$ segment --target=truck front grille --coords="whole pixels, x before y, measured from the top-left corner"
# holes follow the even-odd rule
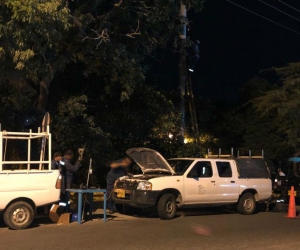
[[[136,182],[120,181],[119,180],[116,184],[116,188],[123,189],[131,190],[135,190],[137,186],[138,183]]]

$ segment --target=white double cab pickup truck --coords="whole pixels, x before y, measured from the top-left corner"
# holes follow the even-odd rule
[[[30,226],[33,221],[37,208],[43,206],[57,202],[59,200],[60,190],[55,187],[59,176],[59,170],[51,170],[51,135],[49,131],[49,126],[47,126],[44,132],[32,132],[31,130],[27,132],[15,132],[1,131],[0,136],[0,216],[2,216],[5,224],[12,229],[24,229]]]
[[[178,207],[199,206],[211,206],[218,205],[235,204],[239,213],[247,215],[257,212],[257,203],[266,201],[272,196],[272,186],[269,169],[262,157],[258,158],[249,156],[234,158],[230,155],[230,157],[222,158],[222,155],[210,156],[207,158],[176,158],[165,160],[157,151],[147,148],[133,148],[126,151],[126,152],[142,170],[141,174],[120,177],[115,183],[112,196],[116,204],[122,204],[131,207],[136,207],[140,208],[153,206],[157,208],[158,214],[161,219],[170,219],[174,218]]]

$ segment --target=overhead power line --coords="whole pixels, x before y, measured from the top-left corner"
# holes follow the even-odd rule
[[[268,6],[286,15],[298,21],[300,21],[298,18],[296,18],[293,16],[275,7],[261,0],[259,0],[259,1]]]
[[[280,0],[278,0],[279,2],[285,5],[298,12],[300,12],[300,10],[299,10],[284,2]]]
[[[300,32],[299,32],[288,27],[281,24],[270,19],[259,14],[244,7],[240,5],[229,0],[225,0],[228,2],[234,5],[247,11],[264,19],[275,24],[284,28],[290,31],[300,35]]]

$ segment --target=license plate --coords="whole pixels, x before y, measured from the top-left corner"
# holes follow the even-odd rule
[[[292,191],[288,190],[288,194],[290,197],[291,192]],[[296,190],[295,192],[294,190],[294,196],[298,195],[297,194]]]
[[[117,198],[125,198],[125,190],[117,190]]]

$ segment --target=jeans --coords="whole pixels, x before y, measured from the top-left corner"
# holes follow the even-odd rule
[[[117,210],[115,206],[115,203],[112,197],[112,193],[114,186],[114,184],[107,184],[107,209],[112,210]]]

